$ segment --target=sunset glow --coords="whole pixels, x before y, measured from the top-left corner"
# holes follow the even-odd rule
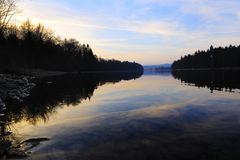
[[[81,42],[89,44],[93,49],[95,54],[103,58],[136,61],[143,64],[151,64],[170,63],[183,55],[189,54],[199,49],[207,50],[211,44],[216,47],[221,46],[236,45],[240,45],[240,11],[239,13],[240,3],[238,0],[231,0],[227,1],[223,0],[214,1],[204,0],[127,0],[71,0],[67,1],[61,0],[43,0],[39,1],[33,0],[21,0],[18,5],[21,12],[15,19],[17,23],[24,21],[29,18],[35,23],[41,23],[53,30],[55,33],[63,38],[75,38]]]

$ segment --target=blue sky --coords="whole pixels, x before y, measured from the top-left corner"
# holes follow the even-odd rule
[[[55,33],[63,38],[75,38],[82,43],[90,44],[96,54],[100,57],[134,61],[144,64],[153,64],[170,63],[183,55],[192,53],[199,49],[208,49],[210,45],[219,46],[226,46],[231,44],[240,45],[240,0],[157,0],[50,0],[21,0],[18,5],[21,13],[15,17],[17,22],[25,21],[28,17],[34,23],[41,23],[54,31]]]

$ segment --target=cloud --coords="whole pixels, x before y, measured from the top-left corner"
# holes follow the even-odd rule
[[[76,38],[82,43],[89,43],[97,53],[101,56],[112,58],[119,58],[123,61],[130,57],[130,60],[140,60],[141,63],[148,64],[157,63],[157,58],[159,63],[169,62],[185,54],[198,49],[207,49],[211,44],[218,45],[228,45],[231,43],[236,44],[240,42],[240,20],[240,2],[236,0],[231,0],[227,1],[223,0],[214,1],[202,0],[137,0],[123,0],[111,1],[107,0],[95,1],[90,1],[84,0],[80,2],[75,0],[65,1],[61,0],[57,1],[55,0],[49,1],[45,0],[37,1],[22,0],[19,4],[22,14],[16,17],[18,22],[31,18],[34,23],[40,22],[55,31],[57,35],[68,38],[72,37]]]

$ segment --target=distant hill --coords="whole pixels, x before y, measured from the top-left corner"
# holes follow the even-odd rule
[[[143,66],[144,68],[144,70],[152,70],[163,67],[166,68],[171,68],[171,65],[173,64],[170,64],[166,63],[166,64],[152,65],[147,65]]]
[[[147,65],[143,66],[144,68],[144,72],[146,73],[153,72],[157,72],[163,70],[167,70],[171,69],[171,65],[173,64],[170,64],[166,63],[166,64],[152,65]]]

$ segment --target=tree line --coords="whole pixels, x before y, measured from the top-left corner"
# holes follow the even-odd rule
[[[203,51],[197,50],[194,54],[190,55],[190,54],[185,56],[180,59],[175,61],[172,65],[172,69],[190,69],[195,68],[199,69],[208,68],[216,69],[223,68],[231,68],[240,67],[240,46],[235,46],[231,45],[227,47],[222,47],[214,48],[212,45],[207,51]]]
[[[122,62],[114,59],[110,60],[106,60],[102,58],[97,57],[93,52],[89,45],[81,44],[75,39],[65,39],[63,40],[53,34],[53,32],[47,29],[41,24],[33,25],[30,20],[28,20],[19,26],[13,25],[10,22],[12,16],[16,13],[16,9],[15,0],[0,0],[0,70],[14,70],[18,68],[23,69],[44,69],[49,70],[68,71],[72,72],[79,71],[77,72],[88,71],[142,71],[143,67],[139,64],[134,62],[127,62],[129,61]]]

